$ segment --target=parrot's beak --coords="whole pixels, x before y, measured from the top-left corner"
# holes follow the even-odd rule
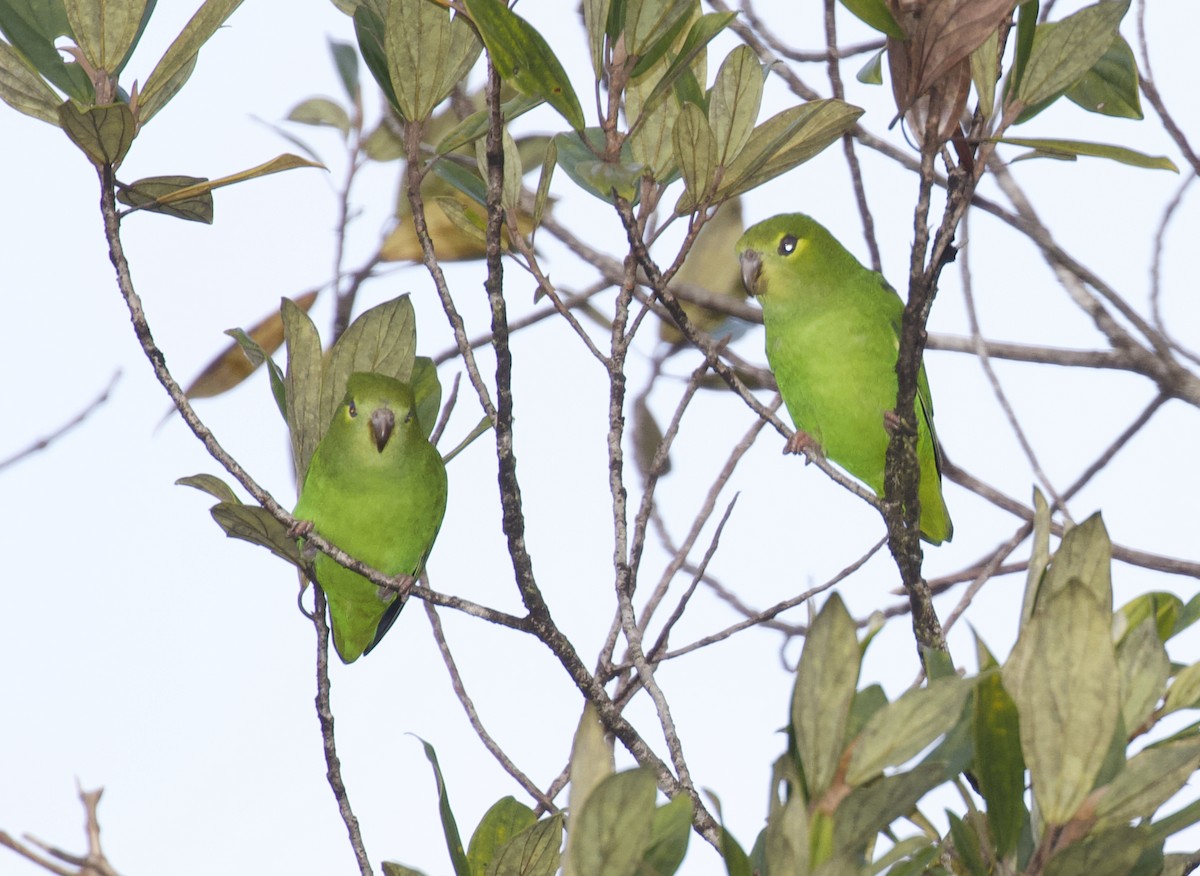
[[[395,416],[391,409],[386,407],[381,407],[376,409],[371,413],[370,424],[373,439],[378,451],[382,453],[394,429],[395,423]]]
[[[753,296],[760,294],[759,285],[762,264],[761,255],[755,249],[748,249],[742,252],[740,259],[743,283],[748,293]]]

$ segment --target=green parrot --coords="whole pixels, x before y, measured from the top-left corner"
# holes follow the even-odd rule
[[[314,451],[293,514],[299,520],[312,522],[299,533],[313,530],[355,558],[390,576],[418,576],[438,534],[447,503],[447,476],[443,460],[419,426],[411,387],[382,374],[359,372],[348,377],[346,396]],[[315,559],[316,577],[327,597],[336,650],[344,663],[351,663],[378,644],[399,614],[404,602],[394,591],[384,590],[320,552]]]
[[[881,496],[884,491],[885,458],[889,437],[884,418],[895,408],[897,390],[896,364],[904,302],[880,274],[863,266],[825,228],[805,214],[778,215],[750,227],[736,245],[746,289],[762,303],[767,358],[797,431],[784,452],[799,452],[804,446],[814,446]],[[933,425],[933,405],[923,364],[919,374],[916,408],[921,536],[935,545],[951,539],[953,528],[941,491],[940,454]]]

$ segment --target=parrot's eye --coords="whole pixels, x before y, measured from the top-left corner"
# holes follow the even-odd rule
[[[351,418],[355,418],[357,415],[357,409],[355,404],[353,400],[349,400],[347,407],[348,413]]]
[[[778,249],[779,254],[785,256],[791,255],[795,251],[798,241],[795,235],[788,234],[781,239]]]

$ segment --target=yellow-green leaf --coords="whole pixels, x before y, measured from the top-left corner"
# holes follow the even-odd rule
[[[288,121],[309,125],[333,127],[339,130],[344,136],[348,136],[351,125],[351,121],[347,112],[342,106],[330,99],[317,97],[308,99],[295,106],[286,117]]]
[[[1000,138],[997,142],[1028,147],[1052,157],[1062,157],[1087,156],[1104,158],[1133,166],[1150,169],[1160,169],[1179,172],[1175,163],[1165,156],[1152,156],[1130,149],[1114,145],[1062,139]]]
[[[1082,78],[1067,90],[1066,97],[1080,106],[1092,112],[1117,117],[1141,120],[1143,116],[1140,103],[1139,75],[1136,62],[1131,47],[1119,34],[1104,55]]]
[[[576,875],[603,874],[607,876],[637,876],[640,864],[650,845],[656,786],[653,772],[643,767],[611,775],[594,788],[581,810],[574,810],[567,855],[569,866]]]
[[[206,0],[172,43],[148,77],[139,95],[139,120],[143,124],[163,107],[182,86],[194,68],[199,51],[243,0]]]
[[[119,72],[142,29],[147,15],[147,0],[64,0],[64,6],[79,48],[94,68],[113,74]]]
[[[389,75],[399,111],[407,119],[416,122],[425,120],[466,74],[477,58],[482,47],[468,24],[451,15],[447,8],[425,0],[392,0],[388,7],[385,29],[385,45]]]
[[[60,125],[58,109],[62,99],[31,66],[19,52],[6,42],[0,41],[0,99],[19,111],[54,125]]]
[[[293,460],[297,482],[302,483],[311,456],[329,422],[329,418],[321,421],[320,406],[323,357],[319,335],[315,326],[305,311],[288,299],[283,299],[281,312],[287,349],[287,367],[284,381],[287,405],[286,417],[292,442]]]
[[[321,382],[320,421],[323,429],[328,425],[345,394],[347,379],[354,372],[377,372],[406,383],[410,383],[415,361],[416,337],[415,317],[408,293],[374,307],[358,316],[335,343],[324,369]]]
[[[1019,707],[1021,747],[1032,778],[1033,792],[1042,816],[1048,824],[1063,825],[1073,817],[1093,787],[1112,742],[1120,714],[1119,675],[1111,640],[1111,609],[1077,576],[1044,589],[1033,617],[1023,629],[1002,678]]]
[[[845,742],[845,732],[856,689],[861,659],[855,625],[840,597],[835,593],[826,602],[810,628],[799,662],[791,707],[791,718],[797,753],[807,782],[809,799],[816,799],[829,788],[842,755]]]
[[[749,46],[742,45],[734,49],[725,59],[718,71],[709,102],[708,117],[715,141],[717,163],[727,167],[741,150],[751,135],[758,116],[763,90],[763,71],[757,55]]]
[[[292,154],[285,153],[269,161],[247,170],[213,180],[207,180],[176,189],[156,199],[154,203],[160,206],[188,201],[219,188],[276,173],[288,170],[306,167],[326,169],[323,165]]]
[[[695,204],[703,203],[710,193],[715,177],[717,161],[717,147],[715,138],[703,111],[694,104],[688,103],[682,109],[675,123],[672,136],[675,159],[682,173],[690,203]]]

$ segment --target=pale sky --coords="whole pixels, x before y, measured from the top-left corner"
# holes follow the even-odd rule
[[[169,403],[135,341],[103,244],[93,169],[58,129],[0,107],[5,208],[0,223],[7,342],[0,348],[1,459],[51,432],[87,405],[120,370],[111,399],[61,441],[0,473],[6,631],[0,640],[7,714],[0,731],[0,830],[83,851],[76,786],[107,788],[99,813],[108,858],[121,873],[353,872],[354,861],[327,782],[316,718],[313,627],[295,608],[295,573],[265,551],[225,538],[208,516],[208,497],[173,483],[180,476],[220,470],[178,419],[154,431]],[[302,169],[218,191],[212,227],[142,213],[123,223],[124,244],[155,336],[178,380],[188,382],[226,342],[223,329],[251,326],[288,297],[327,283],[333,263],[334,194],[345,172],[335,133],[288,125],[329,159],[330,173]],[[436,789],[415,734],[436,746],[464,841],[492,801],[521,791],[480,745],[453,694],[421,605],[412,603],[377,652],[349,667],[333,666],[333,699],[342,768],[373,862],[397,860],[431,874],[450,872],[436,810]],[[612,521],[605,465],[605,372],[557,319],[515,338],[516,444],[537,577],[558,622],[590,665],[612,619]],[[342,98],[325,39],[353,40],[351,21],[326,2],[280,6],[248,2],[209,43],[188,86],[137,138],[120,178],[178,173],[216,178],[294,149],[268,127],[309,95]],[[702,556],[725,504],[740,495],[709,572],[758,608],[826,581],[884,534],[879,515],[813,468],[779,455],[783,440],[768,428],[733,476],[693,556]],[[729,828],[748,849],[763,822],[771,763],[783,749],[791,676],[780,663],[780,635],[753,629],[659,669],[697,783],[720,796]],[[1019,162],[1011,170],[1061,244],[1146,314],[1153,230],[1184,176],[1084,159]],[[541,646],[458,614],[442,612],[447,635],[483,722],[515,760],[545,787],[565,764],[582,699]],[[1114,542],[1194,561],[1200,474],[1192,459],[1200,422],[1196,409],[1170,401],[1100,478],[1069,504],[1076,521],[1101,509]],[[1150,382],[1133,374],[995,364],[1044,470],[1062,490],[1155,396]],[[983,334],[996,339],[1088,349],[1104,345],[1026,240],[980,213],[966,240]],[[450,507],[428,566],[434,588],[521,613],[499,525],[494,446],[487,435],[450,465]],[[927,357],[940,437],[953,461],[1025,503],[1033,474],[973,357],[933,351]],[[731,394],[707,392],[689,409],[660,498],[673,538],[682,537],[718,469],[754,418]],[[262,373],[225,397],[196,404],[224,446],[287,507],[295,499],[286,436]],[[748,223],[793,209],[813,213],[865,261],[867,253],[839,145],[744,200]],[[1192,4],[1155,4],[1147,18],[1156,81],[1182,129],[1200,144],[1200,111],[1187,39],[1200,25]],[[887,275],[903,289],[916,183],[888,159],[859,149]],[[1166,236],[1162,310],[1179,342],[1200,349],[1200,312],[1192,269],[1200,206],[1191,190]],[[1145,123],[1098,118],[1064,102],[1018,130],[1023,135],[1108,141],[1184,163],[1147,104]],[[964,568],[1016,531],[1017,521],[954,484],[944,491],[957,528],[954,543],[925,551],[929,578]],[[436,355],[453,342],[427,273],[413,265],[365,286],[359,309],[411,291],[422,354]],[[396,164],[367,170],[352,194],[364,212],[351,227],[347,267],[361,265],[377,244],[396,197]],[[525,0],[519,10],[549,34],[593,120],[585,45],[571,4]],[[1012,648],[1024,576],[989,582],[965,617],[999,656]],[[898,619],[870,647],[862,676],[897,696],[918,673],[908,620]],[[556,175],[557,216],[593,244],[621,257],[618,218]],[[895,565],[881,554],[839,590],[857,617],[898,603]],[[191,4],[162,2],[124,76],[143,79],[191,12]],[[703,587],[671,640],[680,645],[736,622],[735,613]],[[473,336],[488,326],[480,263],[451,266],[450,283]],[[1194,595],[1195,580],[1115,565],[1116,604],[1150,588]],[[864,125],[889,140],[890,90],[856,83],[854,59],[845,65],[850,101],[867,107]],[[931,331],[967,333],[958,268],[949,267],[932,314]],[[596,274],[545,235],[538,239],[554,282],[571,291],[591,285]],[[465,384],[445,439],[451,447],[480,419],[478,404]],[[824,45],[815,3],[783,38],[806,49]],[[510,266],[506,290],[514,317],[531,309],[533,282]],[[714,852],[694,834],[684,874],[723,873]],[[630,365],[630,397],[643,388],[656,335],[647,330]],[[975,669],[970,627],[960,622],[949,639],[957,664]],[[661,423],[669,417],[684,383],[663,381],[651,398]],[[628,711],[651,744],[664,749],[646,698]],[[561,117],[542,109],[521,120],[521,132],[562,130]],[[1200,633],[1170,643],[1174,661],[1200,659]],[[762,118],[796,101],[773,76]],[[667,557],[652,537],[642,586],[651,587]],[[741,355],[762,362],[761,327],[734,342]],[[4,850],[0,870],[21,875],[42,871]],[[330,330],[331,299],[323,296],[312,313],[323,334]],[[378,117],[377,93],[364,68],[368,115]],[[710,53],[710,77],[734,40],[724,39]],[[809,66],[805,80],[828,93],[823,68]],[[959,600],[961,587],[937,602],[943,618]],[[685,376],[698,360],[681,355],[670,373]],[[439,372],[447,389],[460,367],[450,361]],[[1133,11],[1121,31],[1135,42]]]

